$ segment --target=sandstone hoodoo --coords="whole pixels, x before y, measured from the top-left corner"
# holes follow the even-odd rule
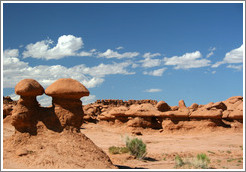
[[[86,87],[79,82],[73,79],[69,78],[64,78],[56,81],[52,84],[45,90],[45,94],[52,97],[52,105],[54,109],[54,112],[59,119],[60,123],[63,128],[74,128],[78,130],[79,130],[83,122],[83,117],[84,115],[80,98],[84,96],[89,96],[89,92]]]
[[[47,168],[54,169],[62,168],[69,169],[70,167],[79,169],[84,168],[110,168],[117,169],[117,167],[113,165],[110,159],[105,152],[94,144],[90,139],[80,132],[80,127],[83,122],[83,114],[82,103],[80,100],[81,97],[89,95],[89,91],[78,81],[71,79],[59,79],[47,88],[45,91],[47,95],[52,96],[53,100],[51,107],[41,107],[37,101],[35,96],[44,94],[44,89],[37,81],[30,79],[25,79],[18,83],[15,88],[15,92],[21,96],[18,102],[14,107],[13,113],[4,119],[5,125],[11,117],[13,121],[12,124],[18,132],[14,132],[12,136],[4,140],[3,144],[4,149],[3,154],[5,159],[11,157],[18,157],[14,162],[8,163],[4,163],[4,168],[21,168],[25,169],[29,168],[34,169],[34,168],[47,169]],[[6,98],[6,103],[12,100]],[[14,165],[18,163],[18,167]],[[68,129],[70,130],[64,130],[64,128]]]
[[[24,132],[28,132],[32,134],[36,134],[37,129],[36,125],[38,121],[39,108],[39,104],[36,99],[36,96],[41,95],[44,93],[44,89],[36,80],[30,79],[24,79],[19,82],[15,87],[15,93],[19,95],[20,95],[20,99],[18,100],[17,105],[13,108],[12,117],[12,124],[15,128],[17,131]]]

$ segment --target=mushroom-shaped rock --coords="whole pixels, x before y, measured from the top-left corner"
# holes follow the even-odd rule
[[[44,93],[44,89],[36,80],[30,79],[24,79],[19,82],[15,87],[15,93],[19,95],[20,95],[20,99],[18,100],[17,104],[14,108],[12,114],[12,124],[15,128],[17,131],[24,132],[28,132],[31,134],[36,134],[37,127],[36,126],[38,119],[39,109],[40,107],[36,99],[36,96],[41,95]]]
[[[169,111],[171,110],[171,107],[164,101],[159,101],[156,106],[157,109],[162,112]]]
[[[52,97],[52,103],[54,108],[54,112],[57,117],[58,117],[62,127],[65,128],[74,128],[78,130],[79,130],[83,122],[83,114],[84,116],[82,105],[80,98],[84,96],[89,96],[89,92],[86,87],[79,82],[73,79],[69,78],[64,78],[56,81],[48,87],[46,88],[45,93],[47,95]]]
[[[79,82],[76,80],[69,78],[61,78],[63,79],[59,79],[52,84],[48,87],[46,88],[45,93],[46,94],[54,98],[64,98],[75,99],[79,99],[84,96],[89,96],[89,92],[87,88]]]
[[[39,95],[42,95],[44,93],[44,89],[36,80],[32,79],[24,79],[22,80],[18,83],[17,84],[15,87],[15,92],[17,95],[26,96],[35,96],[35,97]]]

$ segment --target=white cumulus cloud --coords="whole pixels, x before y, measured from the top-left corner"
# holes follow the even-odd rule
[[[209,66],[211,61],[206,59],[202,59],[202,55],[199,51],[195,51],[197,52],[187,53],[181,56],[174,56],[170,58],[164,57],[165,66],[166,65],[171,65],[175,66],[174,69],[183,69],[198,68],[202,67]]]
[[[87,74],[94,77],[104,77],[106,75],[117,74],[121,74],[128,75],[135,74],[135,72],[129,72],[127,69],[127,67],[131,66],[133,64],[130,62],[124,62],[120,63],[104,64],[102,63],[97,66],[91,67],[87,67],[84,65],[83,64],[75,66],[70,70],[75,71],[82,72],[83,74]]]
[[[152,54],[149,52],[147,53],[146,53],[142,56],[145,58],[152,58],[157,56],[161,56],[161,54],[160,53],[156,53]]]
[[[155,92],[161,92],[163,90],[161,89],[151,88],[153,89],[148,89],[143,92],[147,92],[152,93]]]
[[[126,68],[131,66],[133,62],[129,62],[106,64],[101,64],[97,66],[92,67],[88,67],[83,64],[68,68],[64,66],[58,65],[46,66],[48,65],[40,65],[32,67],[27,63],[22,61],[17,58],[19,52],[15,49],[11,50],[5,50],[3,54],[4,54],[3,61],[3,88],[14,88],[17,83],[22,79],[31,78],[36,80],[42,84],[44,88],[45,87],[51,84],[55,81],[60,78],[72,78],[78,80],[88,88],[92,88],[97,86],[104,82],[104,77],[107,75],[118,74],[122,74],[126,75],[135,74],[134,72],[129,72]]]
[[[142,63],[142,67],[147,68],[156,67],[161,65],[162,61],[163,60],[157,59],[153,59],[148,57],[148,58],[143,59],[145,60],[141,60],[138,62]]]
[[[116,48],[117,50],[124,49],[124,47],[120,46]]]
[[[87,105],[88,104],[93,103],[97,100],[96,95],[91,95],[83,97],[82,96],[81,100],[83,104],[83,105]]]
[[[238,70],[242,70],[243,66],[244,65],[228,65],[227,68],[230,68]]]
[[[164,71],[168,70],[166,69],[168,68],[161,68],[156,70],[155,70],[147,72],[148,71],[144,71],[143,74],[145,75],[158,76],[162,76]]]
[[[212,56],[212,55],[215,53],[211,52],[209,53],[208,53],[206,57],[208,58]]]
[[[242,44],[239,48],[234,49],[229,52],[227,52],[223,60],[221,61],[219,61],[212,65],[211,67],[216,68],[220,66],[221,64],[232,63],[243,63],[243,56],[244,48]]]
[[[119,59],[126,58],[132,58],[137,56],[140,54],[137,52],[126,52],[122,54],[121,54],[116,51],[110,50],[112,49],[107,49],[106,51],[102,53],[98,53],[98,57],[111,58],[115,58]]]
[[[210,51],[207,55],[206,57],[208,58],[212,56],[213,54],[214,56],[214,52],[216,49],[216,47],[210,47],[209,50]]]
[[[72,35],[63,35],[58,38],[58,40],[57,44],[53,47],[50,46],[53,44],[53,41],[49,39],[29,44],[25,47],[26,49],[22,54],[24,59],[25,58],[29,57],[33,58],[44,59],[48,60],[53,59],[60,59],[69,56],[91,56],[91,53],[86,52],[82,52],[78,53],[78,49],[79,51],[83,46],[83,42],[81,37],[76,37]]]

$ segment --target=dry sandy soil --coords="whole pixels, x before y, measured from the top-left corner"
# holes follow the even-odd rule
[[[165,132],[161,130],[150,130],[146,129],[141,131],[143,135],[137,136],[132,134],[127,128],[110,125],[103,125],[90,123],[83,125],[81,132],[87,136],[98,146],[106,152],[114,164],[125,166],[132,168],[162,169],[173,169],[175,165],[174,159],[177,154],[184,159],[190,159],[200,153],[205,153],[210,159],[211,163],[209,164],[210,168],[219,169],[243,169],[243,129],[231,129],[233,128],[223,129],[219,128],[213,129],[190,131],[189,132],[185,131]],[[147,151],[146,160],[139,160],[135,159],[128,154],[119,154],[113,155],[108,152],[108,148],[111,146],[125,146],[124,138],[127,136],[140,138],[147,144]]]
[[[209,167],[215,169],[243,169],[243,128],[215,128],[201,130],[185,131],[166,132],[162,130],[153,130],[147,129],[141,130],[142,135],[132,135],[128,127],[98,123],[100,124],[89,123],[83,125],[80,131],[89,138],[109,156],[114,165],[116,165],[120,168],[169,169],[173,169],[175,165],[174,157],[178,154],[184,159],[190,159],[200,153],[205,153],[210,159]],[[141,138],[147,145],[147,154],[145,160],[137,160],[127,153],[113,155],[108,152],[108,148],[111,146],[125,146],[124,140],[125,136]],[[10,137],[14,134],[14,128],[9,123],[5,123],[3,129],[3,139],[6,139]],[[4,156],[4,164],[10,164],[15,161],[12,159],[8,158],[8,152]],[[21,167],[22,165],[15,162],[14,167]]]

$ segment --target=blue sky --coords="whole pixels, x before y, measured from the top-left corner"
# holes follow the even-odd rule
[[[160,3],[156,4],[144,3],[120,4],[114,3],[106,4],[102,3],[92,4],[79,3],[75,4],[69,3],[41,3],[36,4],[28,3],[4,3],[3,8],[3,90],[4,96],[11,95],[12,98],[17,98],[14,94],[14,87],[21,79],[30,78],[36,79],[45,88],[59,78],[73,78],[78,80],[89,89],[91,96],[83,98],[84,104],[92,102],[98,99],[147,99],[164,100],[170,105],[177,105],[179,100],[183,99],[188,106],[195,102],[199,104],[205,104],[212,102],[222,101],[232,96],[243,96],[243,57],[244,53],[243,38],[243,3],[237,3]],[[41,95],[38,99],[42,105],[48,105],[52,99]]]

